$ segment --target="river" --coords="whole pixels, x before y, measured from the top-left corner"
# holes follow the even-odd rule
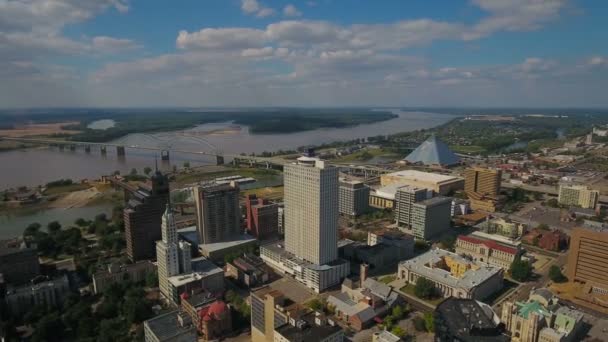
[[[251,134],[245,125],[236,130],[230,122],[200,125],[189,130],[191,134],[195,134],[197,139],[190,139],[176,133],[159,133],[153,135],[158,141],[135,134],[121,138],[120,142],[127,145],[158,146],[168,143],[173,149],[191,151],[210,150],[214,148],[227,154],[233,154],[294,149],[301,146],[314,145],[336,141],[390,134],[434,127],[450,120],[454,116],[432,113],[394,111],[399,117],[386,121],[345,128],[322,129],[286,134]],[[97,178],[102,175],[111,173],[116,170],[127,173],[134,167],[140,171],[146,166],[153,166],[157,153],[127,148],[126,157],[120,159],[110,147],[106,156],[102,156],[98,150],[93,149],[87,154],[82,148],[72,151],[68,149],[62,150],[56,147],[42,147],[32,149],[8,151],[0,153],[0,190],[24,185],[33,186],[64,178],[76,180],[88,178]],[[161,168],[170,169],[172,164],[181,165],[187,160],[191,166],[210,164],[216,162],[208,157],[191,154],[171,153],[170,162],[160,163]],[[214,147],[201,143],[202,138]]]

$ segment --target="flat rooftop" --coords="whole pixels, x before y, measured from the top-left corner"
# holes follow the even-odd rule
[[[144,322],[148,327],[160,341],[165,341],[191,331],[194,335],[196,331],[192,325],[184,327],[180,326],[178,319],[179,312],[177,310],[161,315],[157,316]]]
[[[401,178],[412,180],[416,180],[424,182],[443,183],[463,180],[463,178],[456,176],[439,174],[437,173],[424,172],[415,170],[405,170],[391,173],[389,173],[382,176]]]
[[[400,262],[399,265],[415,273],[423,276],[435,282],[447,285],[454,288],[472,289],[501,271],[501,268],[478,264],[474,262],[467,260],[455,253],[439,249],[433,249],[415,258]],[[450,257],[460,262],[479,266],[477,270],[470,269],[465,272],[461,278],[454,277],[449,271],[438,267],[430,267],[442,261],[443,257]]]
[[[215,275],[219,273],[223,274],[223,270],[207,259],[203,257],[192,259],[192,272],[190,273],[173,276],[168,278],[168,281],[173,285],[177,287],[184,285],[191,282],[209,277]]]
[[[316,325],[314,321],[315,315],[313,312],[304,316],[303,319],[306,323],[304,327],[300,328],[287,324],[281,326],[276,328],[275,331],[291,342],[300,342],[321,341],[341,331],[340,326],[332,326],[328,324],[322,325]]]
[[[220,242],[207,244],[198,244],[199,250],[203,250],[209,253],[215,252],[226,249],[255,242],[257,240],[249,235],[245,234],[243,235],[235,236],[233,240],[224,242]]]

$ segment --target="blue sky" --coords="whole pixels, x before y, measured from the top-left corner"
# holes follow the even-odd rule
[[[608,5],[604,1],[568,0],[384,0],[380,1],[346,0],[287,1],[271,0],[10,0],[0,0],[0,107],[60,107],[217,106],[398,106],[608,107],[608,98],[605,94],[608,83]]]

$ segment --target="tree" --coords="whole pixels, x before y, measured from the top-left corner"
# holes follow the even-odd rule
[[[397,336],[398,337],[402,338],[406,336],[407,334],[405,330],[398,326],[396,326],[392,328],[391,333]]]
[[[401,319],[403,317],[404,313],[403,308],[402,310],[401,306],[398,305],[393,308],[392,313],[391,315],[397,319]]]
[[[510,269],[510,274],[514,280],[522,282],[528,280],[532,273],[532,267],[528,261],[521,260],[521,257],[517,257],[513,262]]]
[[[24,232],[24,236],[30,236],[32,237],[36,235],[39,231],[41,227],[41,226],[39,223],[35,222],[28,225]]]
[[[51,221],[47,226],[47,230],[49,234],[54,234],[61,230],[61,224],[57,221]]]
[[[543,230],[550,230],[550,227],[546,224],[544,223],[539,224],[536,228],[536,229]]]
[[[35,329],[32,337],[32,341],[62,341],[65,328],[58,313],[52,313],[41,318],[35,325]]]
[[[183,167],[186,168],[190,168],[190,163],[187,161],[183,163]]]
[[[567,281],[568,280],[563,274],[561,271],[560,267],[556,265],[552,265],[549,270],[549,276],[552,281],[556,283],[562,283]]]
[[[149,175],[151,173],[152,169],[150,167],[146,166],[147,167],[144,167],[143,171],[145,175]]]
[[[87,225],[88,223],[85,219],[81,218],[78,218],[75,222],[76,225],[80,227],[83,227]]]
[[[424,314],[424,317],[425,327],[428,332],[434,332],[434,317],[432,312],[428,312]]]
[[[456,238],[455,237],[451,235],[446,235],[448,236],[444,236],[440,241],[441,244],[443,249],[453,251],[456,240]]]
[[[146,286],[149,287],[157,287],[158,285],[158,277],[156,272],[148,272],[146,275],[145,280]]]
[[[137,170],[136,168],[132,168],[130,172],[130,175],[134,176],[138,174]]]
[[[559,207],[559,203],[557,199],[553,198],[550,199],[546,201],[546,203],[547,206],[555,208]]]
[[[417,297],[427,299],[431,298],[434,294],[435,290],[434,283],[431,281],[423,277],[420,277],[417,281],[414,288],[414,293]]]
[[[315,298],[308,302],[307,306],[311,309],[317,311],[322,311],[324,307],[325,306],[323,301],[322,300],[318,298]]]

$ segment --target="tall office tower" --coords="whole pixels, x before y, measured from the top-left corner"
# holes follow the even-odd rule
[[[339,186],[339,212],[344,215],[351,216],[358,216],[366,212],[369,207],[369,200],[370,188],[361,181],[357,181],[345,179],[340,179]]]
[[[588,208],[595,209],[597,205],[599,198],[599,191],[590,189],[584,185],[560,184],[559,188],[558,201],[560,204],[576,206],[579,206],[583,208]]]
[[[192,273],[192,247],[190,243],[185,241],[179,241],[178,246],[179,252],[178,250],[179,256],[179,268],[180,274],[188,273]]]
[[[476,193],[490,197],[497,197],[499,194],[502,175],[502,171],[498,169],[493,169],[478,167],[473,167],[465,170],[465,193]]]
[[[395,216],[396,222],[399,227],[403,227],[411,229],[412,225],[412,211],[414,203],[416,203],[427,199],[427,189],[410,186],[403,186],[398,188],[395,197]]]
[[[155,242],[161,239],[161,219],[166,208],[166,204],[170,196],[169,182],[168,178],[157,169],[151,178],[151,188],[143,187],[132,189],[129,185],[125,185],[125,207],[123,214],[125,229],[125,235],[127,254],[131,261],[136,261],[155,258]]]
[[[284,170],[285,234],[285,249],[296,256],[317,265],[322,265],[337,259],[337,235],[338,211],[338,169],[327,165],[322,161],[316,158],[304,156],[298,159],[298,163],[285,165]]]
[[[438,236],[442,233],[449,230],[451,226],[451,198],[439,196],[413,204],[412,213],[412,221],[413,235],[417,238],[426,240]]]
[[[278,209],[279,205],[275,203],[271,203],[262,198],[257,198],[257,196],[253,194],[254,195],[248,195],[246,199],[246,212],[247,210],[246,219],[246,227],[248,232],[260,240],[271,236],[278,231]]]
[[[166,211],[162,217],[162,224],[161,228],[162,236],[162,240],[156,242],[156,249],[158,273],[159,285],[160,291],[163,296],[168,299],[172,298],[170,290],[168,278],[179,274],[180,269],[179,265],[177,229],[171,208],[168,204]]]
[[[239,189],[235,182],[228,184],[212,184],[196,187],[194,189],[194,195],[196,204],[197,226],[200,244],[207,244],[219,242],[224,242],[232,239],[241,234],[241,214],[239,202]]]
[[[277,211],[278,220],[277,224],[278,232],[280,235],[284,235],[285,216],[284,213],[284,204],[282,203],[280,204],[279,205]]]
[[[608,260],[608,229],[604,228],[582,228],[578,227],[572,231],[570,242],[570,249],[568,254],[567,271],[566,275],[569,280],[578,282],[585,283],[593,290],[597,290],[597,294],[608,291],[608,275],[606,265],[606,260]]]

